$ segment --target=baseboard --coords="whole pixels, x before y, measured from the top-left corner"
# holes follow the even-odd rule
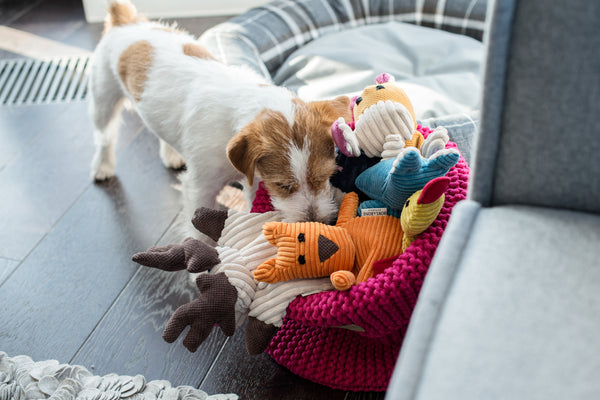
[[[167,1],[155,0],[132,0],[139,12],[150,18],[168,18],[187,17],[236,15],[245,11],[250,8],[267,2],[269,0],[221,0],[217,1],[211,0],[171,0]],[[103,21],[106,14],[108,0],[82,0],[86,19],[90,23]]]

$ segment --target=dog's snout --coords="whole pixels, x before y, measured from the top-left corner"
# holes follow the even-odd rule
[[[309,222],[315,221],[319,222],[317,213],[314,207],[312,206],[310,206],[307,211],[307,215],[306,220]]]
[[[326,224],[328,225],[334,223],[335,214],[332,212],[324,212],[324,210],[320,210],[315,207],[311,207],[308,212],[306,222],[316,222]]]
[[[298,193],[286,199],[272,197],[272,201],[273,207],[283,213],[284,222],[296,223],[297,222],[316,222],[323,223],[328,225],[334,223],[337,213],[337,206],[329,194],[321,195],[323,196],[306,195],[302,193]]]

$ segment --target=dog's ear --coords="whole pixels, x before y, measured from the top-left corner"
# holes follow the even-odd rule
[[[246,175],[249,186],[253,185],[256,164],[262,153],[260,137],[254,128],[253,124],[249,124],[241,129],[239,133],[234,136],[229,142],[226,150],[229,160],[236,169]]]
[[[332,100],[315,101],[308,103],[308,106],[315,110],[320,116],[322,121],[331,126],[338,118],[342,117],[347,121],[352,121],[352,114],[350,104],[351,101],[349,97],[345,96],[339,96]]]

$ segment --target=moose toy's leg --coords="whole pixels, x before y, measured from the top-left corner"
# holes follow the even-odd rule
[[[249,355],[257,355],[263,353],[267,348],[273,337],[277,332],[279,328],[272,324],[265,323],[254,317],[249,317],[248,323],[246,327],[246,348]]]
[[[192,302],[180,306],[171,317],[163,333],[163,339],[169,343],[173,342],[179,337],[186,327],[191,326],[183,342],[184,346],[191,352],[195,352],[203,341],[208,337],[214,325],[218,325],[226,336],[232,336],[235,332],[236,327],[235,308],[238,294],[236,288],[231,285],[223,272],[216,274],[203,274],[199,275],[196,282],[201,294],[199,298]]]
[[[304,279],[300,279],[269,284],[260,283],[250,307],[248,316],[249,320],[246,330],[246,347],[249,354],[253,355],[262,353],[267,348],[273,337],[283,324],[283,318],[286,314],[287,307],[297,296],[334,289],[328,276],[327,278]]]

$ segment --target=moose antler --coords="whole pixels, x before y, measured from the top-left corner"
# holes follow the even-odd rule
[[[176,271],[186,269],[191,273],[203,272],[220,263],[220,260],[216,249],[198,240],[191,238],[186,238],[182,244],[172,244],[165,246],[155,246],[151,247],[145,252],[136,253],[132,256],[132,260],[142,265],[167,271]]]
[[[223,272],[214,275],[202,274],[198,276],[196,283],[201,293],[199,298],[178,308],[169,320],[162,336],[165,341],[172,343],[178,338],[186,327],[191,326],[182,344],[191,352],[195,352],[203,341],[207,338],[215,324],[219,325],[225,336],[232,336],[235,332],[236,327],[235,314],[235,305],[238,293],[235,287],[230,284],[227,277]]]

